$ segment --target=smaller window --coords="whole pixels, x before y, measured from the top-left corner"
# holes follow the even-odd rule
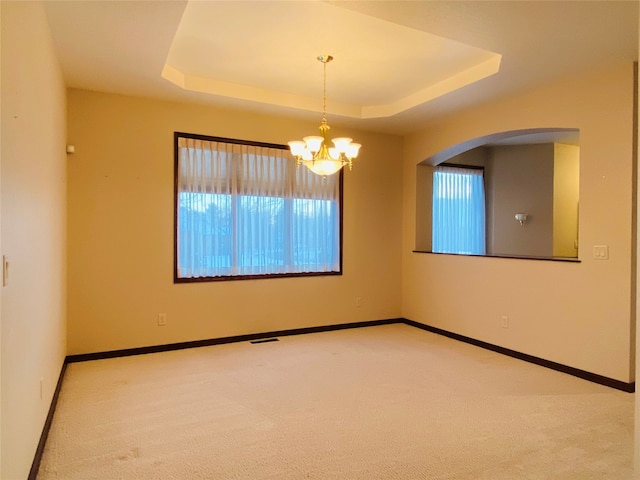
[[[483,169],[454,167],[450,166],[437,166],[434,171],[433,180],[433,210],[432,251],[440,253],[472,254],[485,255],[485,201]]]

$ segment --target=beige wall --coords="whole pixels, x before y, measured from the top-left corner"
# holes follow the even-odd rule
[[[640,223],[637,216],[640,209],[640,195],[637,194],[640,189],[640,175],[638,175],[638,159],[636,158],[634,173],[636,174],[635,179],[636,194],[633,203],[635,224],[634,225],[633,249],[635,254],[634,259],[633,279],[632,286],[635,293],[635,300],[633,312],[636,321],[633,326],[632,333],[635,338],[634,348],[635,372],[640,372],[640,357],[635,350],[640,343],[640,330],[637,326],[637,313],[640,308],[640,283],[638,280],[638,273],[640,270],[640,259],[638,253],[640,250]],[[640,472],[640,395],[636,394],[635,399],[634,452],[634,467],[636,472]],[[636,152],[640,151],[640,126],[638,120],[638,113],[640,110],[640,85],[638,79],[638,61],[635,64],[635,122],[634,127]],[[638,49],[640,52],[640,34],[638,40]],[[640,10],[638,13],[640,25]]]
[[[2,295],[0,292],[0,476],[2,473],[2,323]],[[2,253],[1,232],[2,218],[1,214],[2,200],[2,191],[1,187],[2,183],[2,152],[1,117],[0,119],[0,261],[2,261],[1,255]],[[0,114],[2,111],[2,74],[1,76],[2,68],[2,57],[1,46],[2,42],[0,37]],[[0,36],[1,38],[2,26],[2,9],[0,4]],[[4,265],[0,265],[0,269],[4,268]]]
[[[0,292],[0,476],[2,473],[2,324],[3,326],[2,317],[2,295]],[[2,261],[1,255],[3,250],[1,241],[2,237],[1,232],[2,218],[1,214],[2,200],[2,191],[1,187],[2,183],[2,152],[1,117],[0,119],[0,261]],[[2,43],[1,38],[2,26],[2,9],[0,4],[0,114],[2,111],[2,74],[1,76],[2,68],[2,56],[1,47]],[[4,265],[0,265],[0,269],[4,268]]]
[[[416,167],[416,204],[422,208],[416,208],[415,243],[415,249],[419,251],[426,252],[432,251],[433,237],[433,188],[434,166],[423,164]]]
[[[179,104],[76,90],[68,91],[69,142],[74,144],[77,152],[69,159],[69,230],[68,353],[73,354],[220,337],[276,330],[398,317],[401,309],[401,210],[402,138],[340,129],[332,124],[334,135],[348,134],[364,145],[352,172],[345,172],[343,276],[251,280],[173,285],[172,279],[173,233],[173,131],[177,131],[282,144],[315,131],[317,124],[195,105]],[[163,328],[156,325],[158,313],[167,313],[168,323]],[[355,308],[355,297],[363,297],[363,306]]]
[[[631,242],[633,65],[624,64],[585,77],[571,78],[510,99],[461,112],[405,138],[403,189],[403,316],[481,340],[627,382],[632,380],[631,359]],[[545,128],[580,128],[580,263],[439,255],[412,253],[415,233],[416,164],[444,149],[473,138],[509,130]],[[609,245],[610,258],[606,261],[591,258],[592,245]],[[501,315],[510,316],[510,329],[501,328]]]
[[[2,253],[10,258],[9,284],[1,289],[1,365],[2,469],[0,477],[7,480],[23,480],[27,478],[64,358],[66,347],[65,303],[66,169],[65,141],[66,132],[65,90],[60,69],[54,54],[42,4],[34,2],[2,2],[2,56],[1,209],[0,220]],[[41,378],[43,382],[42,399],[40,392]]]
[[[491,148],[487,172],[490,209],[488,227],[490,240],[488,253],[502,255],[551,257],[553,253],[553,206],[554,150],[553,144],[537,144],[535,145],[523,145],[503,146]],[[524,213],[528,215],[525,225],[521,226],[515,219],[515,213]]]
[[[554,169],[553,196],[554,200],[553,211],[553,255],[561,257],[575,257],[578,253],[577,243],[578,239],[579,191],[579,147],[574,145],[554,144]]]

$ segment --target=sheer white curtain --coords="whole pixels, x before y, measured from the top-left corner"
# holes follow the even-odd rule
[[[305,168],[296,168],[288,150],[284,149],[182,137],[178,137],[177,194],[177,278],[190,278],[340,271],[340,236],[339,175],[322,178]]]
[[[485,254],[485,200],[483,170],[478,169],[439,166],[434,169],[433,192],[432,251],[443,253],[478,254]]]

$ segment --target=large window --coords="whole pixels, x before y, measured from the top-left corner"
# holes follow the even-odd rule
[[[439,166],[435,168],[433,179],[433,212],[432,251],[443,253],[472,254],[485,255],[485,202],[483,170],[481,169]]]
[[[303,167],[297,167],[286,146],[176,133],[175,138],[175,282],[300,275],[339,274],[341,270],[341,174],[322,178]]]

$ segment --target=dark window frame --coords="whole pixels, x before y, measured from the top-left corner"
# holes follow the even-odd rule
[[[339,235],[339,263],[337,271],[321,272],[301,272],[243,275],[232,275],[209,277],[178,277],[178,215],[179,207],[178,203],[179,191],[179,138],[186,138],[216,142],[289,150],[289,147],[285,145],[228,138],[181,132],[174,132],[174,190],[173,194],[174,214],[173,237],[173,284],[184,283],[193,283],[226,281],[302,277],[309,277],[342,275],[343,271],[343,213],[344,197],[343,193],[344,183],[344,169],[340,169],[338,183],[338,211],[339,217],[338,221]],[[301,165],[295,168],[306,168]]]

